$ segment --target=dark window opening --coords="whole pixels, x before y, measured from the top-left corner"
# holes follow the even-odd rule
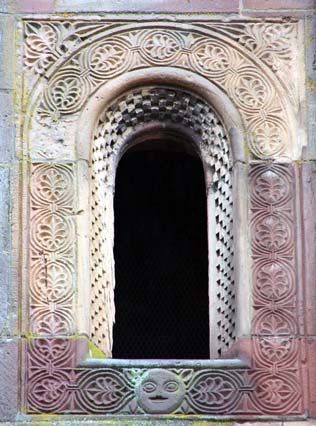
[[[209,359],[209,330],[208,267],[206,194],[202,163],[200,159],[185,152],[147,150],[149,145],[144,150],[136,149],[128,151],[122,158],[117,169],[114,206],[115,228],[115,243],[114,247],[116,283],[115,295],[116,318],[114,327],[113,346],[113,358],[142,359]],[[169,143],[163,139],[160,144]]]

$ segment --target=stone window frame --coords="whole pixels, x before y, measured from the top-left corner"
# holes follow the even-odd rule
[[[231,102],[216,86],[202,78],[195,76],[194,94],[207,102],[214,110],[225,127],[229,140],[232,157],[232,168],[233,172],[232,179],[234,183],[233,196],[233,206],[234,216],[238,222],[238,226],[234,228],[234,244],[235,248],[234,263],[234,275],[236,295],[236,340],[241,336],[249,334],[251,313],[251,295],[249,269],[250,249],[248,243],[248,228],[247,224],[248,212],[247,200],[242,198],[242,189],[245,185],[247,162],[244,150],[244,137],[245,133],[239,113]],[[152,86],[160,87],[168,81],[168,86],[177,90],[186,90],[191,92],[190,87],[193,76],[191,72],[183,72],[176,74],[173,70],[152,68],[142,72],[142,79],[137,78],[137,74],[120,77],[102,87],[89,101],[79,120],[78,137],[78,147],[85,147],[81,155],[90,163],[90,148],[83,140],[92,140],[96,124],[100,115],[114,99],[118,99],[133,88],[137,89],[141,87]],[[109,263],[113,265],[113,244],[114,240],[113,225],[110,225],[108,240]],[[211,345],[210,360],[218,358],[217,345]],[[218,329],[210,326],[210,341],[216,341]],[[217,319],[216,309],[212,309],[210,313],[210,322],[216,323]],[[125,148],[126,140],[115,157],[114,163],[118,164],[121,150]],[[210,298],[215,296],[216,288],[213,282],[210,288]],[[114,271],[113,266],[108,268],[110,272],[108,280],[114,280]],[[113,224],[113,213],[110,208],[110,215],[107,220]],[[208,175],[209,171],[205,170],[205,180],[209,179]],[[238,309],[241,300],[243,300],[243,309]],[[86,197],[84,193],[84,198],[80,206],[84,204]],[[82,299],[84,300],[88,296],[86,292]],[[206,161],[202,154],[202,163]],[[208,238],[210,238],[210,230],[208,230]],[[233,358],[237,353],[233,350]],[[79,284],[79,290],[84,286]],[[79,243],[79,248],[84,246]],[[209,223],[209,227],[213,226]]]
[[[89,335],[89,322],[86,315],[87,274],[80,266],[88,254],[86,229],[89,221],[86,211],[88,163],[87,147],[95,124],[91,119],[99,108],[104,108],[104,101],[110,91],[120,93],[125,76],[117,76],[93,93],[81,93],[79,102],[80,117],[73,103],[63,106],[57,113],[64,114],[72,113],[79,126],[72,141],[75,155],[51,157],[36,139],[39,130],[34,118],[38,113],[49,114],[59,125],[63,122],[52,107],[55,100],[51,95],[61,80],[67,83],[67,77],[75,86],[80,80],[77,70],[68,75],[64,66],[68,56],[57,49],[52,58],[46,51],[48,61],[43,63],[35,57],[32,42],[40,28],[54,40],[53,32],[59,33],[63,23],[38,21],[26,35],[29,41],[26,45],[26,67],[31,70],[31,76],[24,87],[27,109],[23,127],[24,152],[30,155],[31,162],[25,169],[23,211],[31,213],[24,215],[25,230],[30,222],[32,231],[23,233],[23,247],[30,247],[30,256],[23,256],[23,303],[26,307],[23,324],[28,324],[22,332],[32,331],[34,337],[26,347],[27,367],[26,374],[29,385],[26,405],[29,412],[69,413],[69,402],[59,399],[50,404],[31,390],[46,384],[47,380],[58,380],[61,374],[67,375],[68,385],[76,373],[86,375],[86,380],[80,379],[75,392],[83,395],[76,412],[100,413],[97,401],[86,402],[87,382],[90,386],[108,373],[119,382],[128,376],[128,399],[136,379],[129,376],[128,368],[173,368],[169,363],[145,365],[141,362],[121,365],[119,361],[99,360],[97,349],[75,341],[67,336]],[[230,116],[230,105],[235,105],[239,117],[237,126],[232,126],[231,138],[246,156],[246,161],[237,162],[239,170],[236,181],[239,188],[244,189],[249,168],[251,213],[248,213],[247,194],[242,194],[240,200],[240,219],[245,221],[244,228],[252,243],[252,259],[255,265],[265,256],[273,256],[273,250],[260,244],[260,220],[269,221],[266,210],[269,203],[258,196],[259,178],[265,172],[270,180],[279,177],[283,186],[291,194],[284,200],[277,194],[272,209],[281,222],[284,205],[293,205],[291,189],[293,172],[287,161],[299,158],[304,138],[298,139],[293,94],[276,72],[271,71],[264,55],[260,59],[251,50],[254,45],[246,43],[244,59],[253,65],[243,68],[249,81],[257,80],[269,86],[268,97],[279,104],[275,112],[249,110],[250,120],[230,87],[227,98],[235,100],[224,107],[223,116]],[[236,356],[230,360],[211,360],[198,364],[190,362],[179,364],[179,375],[185,375],[188,367],[194,372],[186,378],[189,400],[196,387],[205,380],[220,380],[224,387],[229,383],[236,398],[231,402],[222,400],[220,406],[213,407],[194,404],[188,410],[182,406],[184,414],[232,413],[232,417],[248,411],[238,407],[241,393],[249,393],[256,414],[263,415],[287,412],[298,416],[301,412],[301,391],[298,385],[298,376],[288,367],[287,374],[278,371],[270,378],[260,341],[267,336],[266,317],[273,315],[287,322],[286,335],[295,336],[296,325],[293,312],[275,313],[268,302],[256,297],[260,287],[260,277],[250,278],[250,248],[247,241],[246,248],[241,246],[241,252],[246,254],[239,266],[247,278],[247,284],[254,283],[254,292],[249,291],[249,309],[240,311],[241,316],[245,314],[245,321],[239,320],[240,339],[236,348]],[[128,71],[128,87],[135,76],[139,85],[144,83],[150,72],[156,72],[155,82],[170,72],[169,84],[173,81],[180,86],[198,92],[200,83],[205,97],[206,86],[213,85],[215,90],[209,90],[215,105],[223,93],[220,78],[214,84],[201,75],[200,51],[188,51],[183,48],[183,54],[196,56],[192,62],[194,70],[190,71],[178,65],[182,72],[166,63],[158,65],[156,59],[151,61],[147,52],[141,51],[142,60],[149,61],[145,68]],[[160,22],[158,32],[179,31],[205,35],[204,44],[197,49],[210,49],[214,40],[220,40],[218,45],[231,50],[234,61],[244,48],[226,35],[235,31],[239,24],[229,23],[223,32],[223,24],[210,23],[210,28],[197,24],[187,25]],[[51,286],[50,279],[63,276],[64,284],[77,279],[77,284],[62,287],[62,299],[56,303],[43,296],[42,290]],[[271,403],[261,391],[260,383],[267,378],[286,393],[281,402]],[[58,200],[47,197],[47,176],[66,182],[68,186],[59,188]],[[264,146],[262,131],[271,114],[275,114],[275,130],[270,144]],[[143,30],[147,34],[152,24],[135,24],[108,31],[110,37],[117,32]],[[121,399],[116,407],[103,407],[101,412],[133,414],[134,407],[124,408]],[[52,226],[62,230],[59,241],[47,237],[47,229]],[[242,337],[249,339],[250,332],[254,350],[243,350]],[[290,240],[293,235],[293,211],[286,219]],[[268,335],[268,343],[284,333],[283,329]],[[288,258],[293,258],[293,243],[285,246]],[[70,56],[86,49],[85,40],[80,47],[70,51]],[[53,125],[48,133],[55,143],[59,141],[59,135],[54,135]],[[54,255],[48,258],[42,250],[35,251],[42,246]],[[241,84],[241,76],[235,68],[233,63],[233,74]],[[270,31],[269,24],[261,24],[260,31]],[[56,242],[63,261],[56,258]],[[46,368],[45,354],[52,354]],[[298,354],[292,349],[292,359],[298,360]],[[250,214],[252,218],[250,234],[248,219]],[[250,306],[251,293],[256,301]],[[94,38],[97,43],[101,40],[98,33]],[[46,77],[34,77],[34,72]],[[272,164],[276,160],[281,160],[281,164]],[[295,262],[288,268],[295,270]],[[293,25],[285,23],[284,28]],[[29,89],[35,83],[35,90]],[[293,392],[288,391],[293,384]],[[252,378],[249,383],[248,373]]]
[[[235,341],[235,328],[236,314],[234,260],[234,232],[232,222],[234,213],[233,198],[238,199],[233,193],[233,159],[231,153],[231,144],[225,127],[213,107],[191,93],[175,86],[163,86],[159,85],[139,87],[135,81],[136,89],[124,93],[113,101],[109,111],[105,110],[98,120],[98,126],[91,144],[90,172],[91,234],[91,256],[90,260],[91,280],[91,319],[90,334],[92,341],[111,358],[112,314],[115,310],[114,302],[115,284],[113,245],[115,232],[113,203],[115,190],[115,176],[120,159],[131,146],[150,137],[150,132],[171,137],[177,135],[185,140],[200,159],[203,168],[206,188],[208,251],[208,292],[210,308],[209,316],[210,358],[217,358],[226,353]],[[200,123],[200,118],[194,107],[199,108],[203,117],[203,129]],[[145,102],[144,121],[141,117],[142,102]],[[117,133],[114,129],[125,126],[125,131]],[[147,108],[153,102],[153,110]],[[138,116],[134,116],[136,110],[136,101]],[[182,117],[186,124],[180,123]],[[156,107],[160,112],[155,115]],[[100,288],[105,293],[100,295]],[[114,127],[109,127],[110,121]],[[219,204],[217,208],[215,198]]]

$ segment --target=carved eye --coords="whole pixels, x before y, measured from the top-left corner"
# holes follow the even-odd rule
[[[178,382],[172,381],[168,381],[170,382],[165,383],[164,388],[167,392],[175,392],[177,391],[179,387],[177,383]]]
[[[148,393],[151,393],[155,391],[157,387],[157,385],[153,382],[147,382],[143,384],[143,390]]]

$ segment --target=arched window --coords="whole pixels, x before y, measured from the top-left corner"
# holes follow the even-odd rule
[[[232,163],[228,139],[225,128],[209,104],[190,93],[166,87],[146,87],[127,93],[110,106],[99,118],[92,148],[91,176],[92,180],[91,191],[92,207],[91,218],[91,262],[92,284],[91,335],[94,342],[110,356],[112,355],[112,338],[115,309],[114,295],[115,291],[113,244],[115,231],[114,206],[115,178],[120,160],[126,151],[134,145],[142,141],[140,135],[147,129],[164,129],[164,132],[180,135],[186,135],[187,140],[191,140],[191,150],[199,157],[204,169],[204,179],[206,186],[207,219],[208,261],[209,326],[210,356],[217,357],[230,347],[235,338],[235,302],[233,252],[233,224]],[[122,271],[116,271],[117,277]]]
[[[116,283],[115,290],[115,306],[116,314],[113,338],[113,358],[200,359],[209,358],[208,249],[207,234],[206,191],[202,162],[190,147],[179,138],[157,134],[124,154],[118,166],[116,177],[114,205],[114,250]]]

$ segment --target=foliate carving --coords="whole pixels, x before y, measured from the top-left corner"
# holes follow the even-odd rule
[[[133,370],[126,368],[102,368],[94,369],[75,365],[76,343],[73,339],[36,339],[30,342],[28,350],[28,412],[67,413],[72,412],[80,414],[88,413],[101,414],[189,414],[232,413],[243,413],[248,404],[243,402],[253,391],[253,384],[249,382],[244,371],[239,371],[229,368],[225,370],[199,369],[140,368]]]
[[[56,120],[61,114],[70,114],[79,110],[85,101],[90,90],[88,81],[84,78],[78,70],[73,67],[69,67],[56,75],[49,83],[48,88],[44,93],[44,102],[53,115],[52,118]],[[45,116],[46,115],[44,110],[41,115]]]
[[[200,141],[198,149],[203,162],[209,166],[213,177],[214,193],[214,210],[209,214],[215,214],[216,228],[212,230],[216,244],[209,256],[216,262],[216,277],[211,277],[216,284],[216,299],[211,302],[218,315],[217,323],[210,326],[214,328],[218,340],[215,344],[219,355],[230,347],[235,338],[235,302],[233,254],[233,205],[230,151],[224,129],[214,112],[205,102],[188,93],[160,87],[161,88],[143,88],[126,94],[100,116],[92,147],[91,231],[92,299],[91,322],[91,333],[93,341],[107,353],[111,354],[112,334],[112,326],[114,318],[114,287],[111,260],[108,253],[111,249],[108,242],[112,224],[112,217],[106,212],[111,212],[111,191],[107,190],[114,187],[114,171],[126,137],[137,125],[153,120],[185,126],[196,133]]]
[[[258,57],[271,67],[274,71],[278,71],[281,67],[289,67],[294,58],[294,51],[293,46],[295,45],[293,42],[296,36],[297,30],[297,23],[284,23],[280,24],[276,23],[252,23],[243,26],[243,32],[240,34],[238,39],[239,43],[254,53]]]
[[[127,404],[133,398],[132,388],[130,384],[120,372],[113,369],[108,369],[94,372],[89,371],[84,374],[82,374],[78,383],[80,390],[82,407],[83,405],[85,411],[97,413],[108,412],[114,413],[118,411]]]
[[[30,287],[29,292],[30,326],[32,332],[56,337],[32,339],[27,345],[27,409],[28,413],[163,414],[227,414],[231,416],[250,415],[294,415],[303,413],[300,368],[300,343],[298,337],[294,241],[293,171],[290,165],[270,163],[253,165],[250,175],[253,276],[253,326],[251,367],[237,370],[232,368],[206,369],[196,366],[190,369],[100,368],[96,370],[78,365],[77,356],[80,351],[76,339],[56,338],[74,332],[73,303],[75,284],[74,222],[73,215],[74,189],[72,164],[43,164],[31,165]],[[188,69],[211,80],[226,93],[237,107],[243,120],[251,153],[261,159],[270,159],[282,154],[288,155],[291,142],[285,105],[287,101],[278,84],[280,79],[286,94],[294,99],[295,79],[287,78],[295,72],[297,41],[297,22],[261,22],[197,23],[184,29],[172,23],[132,29],[123,22],[116,24],[104,21],[25,21],[24,65],[27,77],[44,75],[47,83],[40,98],[36,112],[41,135],[46,137],[47,123],[54,124],[54,140],[58,140],[66,134],[61,127],[72,121],[88,99],[103,83],[128,71],[154,66],[171,66]],[[201,152],[205,154],[216,146],[208,160],[213,172],[218,204],[216,218],[223,239],[230,242],[232,234],[223,230],[231,215],[231,189],[229,153],[223,129],[212,111],[205,112],[203,102],[195,98],[195,104],[176,110],[177,99],[171,102],[172,106],[166,113],[174,111],[169,120],[178,119],[202,137]],[[153,117],[144,107],[140,112],[132,102],[127,102],[127,114],[120,117],[120,110],[111,109],[101,118],[98,129],[102,132],[95,135],[93,157],[101,184],[108,184],[107,177],[125,129],[116,125],[128,124],[126,129]],[[220,315],[223,332],[227,338],[222,347],[231,341],[234,325],[232,296],[227,291],[226,283],[230,282],[232,254],[223,241],[218,241],[218,248],[223,260],[220,265],[218,298],[229,302]],[[96,234],[94,249],[100,252],[94,272],[104,278],[103,262],[109,248],[101,244],[104,236]],[[152,392],[167,392],[160,407],[150,399]],[[98,290],[106,294],[110,282],[103,278]],[[100,226],[100,213],[96,208],[93,226]],[[205,125],[216,130],[212,136],[202,132]],[[95,194],[106,208],[103,191],[98,190]],[[95,313],[105,300],[96,298]],[[41,157],[52,158],[46,146]],[[194,116],[206,117],[202,125]],[[232,320],[225,325],[225,311]],[[110,330],[105,330],[101,340],[110,335]],[[149,106],[150,111],[164,112]],[[168,387],[161,383],[168,379]],[[172,396],[176,388],[179,395]]]
[[[82,57],[83,64],[89,69],[92,77],[101,82],[108,77],[113,77],[122,73],[128,69],[131,58],[131,51],[130,53],[131,46],[127,41],[117,38],[110,38],[91,46],[87,53],[87,55]]]
[[[144,59],[148,61],[153,64],[161,64],[162,62],[167,65],[173,63],[177,58],[180,55],[183,45],[182,37],[176,33],[172,31],[164,31],[160,30],[154,31],[150,30],[143,33],[140,44],[140,52]]]
[[[297,375],[292,372],[280,372],[277,374],[262,373],[256,377],[257,386],[256,389],[256,399],[253,400],[255,406],[266,412],[273,414],[282,412],[287,414],[291,412],[297,413],[299,410],[301,396],[301,392],[297,382]]]
[[[46,212],[46,214],[41,211],[33,217],[33,234],[32,243],[35,249],[39,248],[41,252],[47,251],[48,252],[54,252],[58,251],[63,252],[67,251],[74,240],[73,222],[72,218],[65,217],[62,213],[56,213]]]
[[[108,27],[111,23],[103,22],[91,22],[51,21],[29,21],[25,23],[25,66],[39,74],[43,74],[61,57],[66,53],[74,49],[85,40],[100,31]]]
[[[192,381],[189,391],[189,397],[188,401],[194,408],[203,413],[222,412],[226,412],[233,409],[238,403],[241,396],[240,388],[243,386],[237,375],[232,375],[228,372],[224,374],[222,371],[214,372],[199,372]]]
[[[193,47],[192,52],[192,62],[193,66],[202,73],[214,78],[219,77],[223,77],[228,74],[232,63],[234,63],[235,58],[230,56],[230,50],[226,46],[213,41],[206,42],[203,40],[198,43]]]
[[[298,26],[297,22],[275,22],[271,23],[261,22],[238,22],[227,24],[214,22],[212,23],[199,23],[199,26],[203,26],[222,34],[234,40],[265,63],[285,82],[287,73],[293,68],[296,57],[296,45]]]
[[[287,261],[284,260],[274,261],[269,260],[267,261],[258,262],[254,274],[257,278],[257,284],[254,290],[257,301],[264,305],[265,303],[272,302],[286,301],[293,296],[295,291],[293,271],[291,265],[289,265]]]
[[[73,213],[73,199],[74,195],[73,172],[71,165],[54,165],[44,164],[32,164],[31,191],[31,225],[30,290],[30,325],[33,332],[40,334],[68,334],[74,331],[72,306],[74,290],[74,243],[75,237]]]
[[[302,394],[298,365],[299,356],[298,349],[295,301],[296,290],[295,285],[295,263],[293,237],[294,230],[293,203],[293,187],[292,166],[287,164],[260,164],[253,167],[250,175],[251,179],[252,241],[253,255],[254,309],[253,334],[257,337],[253,337],[254,369],[249,374],[256,383],[255,391],[251,396],[256,407],[272,414],[282,412],[301,412]]]
[[[56,54],[57,34],[50,25],[38,23],[39,24],[32,23],[28,23],[25,28],[26,37],[25,54],[25,65],[33,69],[38,73],[44,73],[47,68],[58,58],[58,54]]]
[[[238,46],[237,42],[253,48],[257,58],[262,58],[275,65],[275,56],[288,57],[283,50],[282,37],[272,36],[279,30],[266,29],[266,50],[254,47],[255,42],[251,42],[251,34],[256,33],[255,26],[244,28],[240,35],[233,43],[229,38],[204,36],[193,27],[187,31],[163,28],[130,30],[119,30],[103,37],[97,36],[89,45],[81,33],[77,40],[82,46],[79,52],[75,50],[64,55],[64,62],[49,78],[38,111],[40,120],[48,116],[55,117],[77,113],[91,93],[106,81],[130,70],[157,65],[189,69],[210,79],[221,87],[238,107],[243,118],[249,138],[249,146],[254,156],[261,158],[269,158],[286,153],[290,138],[287,127],[283,123],[289,120],[276,85],[255,61]],[[26,39],[25,64],[38,73],[44,73],[50,63],[58,60],[57,48],[52,47],[61,33],[62,23],[52,25],[44,23],[27,22],[25,31]],[[231,27],[227,25],[225,31],[229,33]],[[37,42],[40,47],[38,52],[35,46]],[[95,32],[99,31],[101,27],[96,27]]]
[[[38,167],[33,170],[33,181],[35,184],[32,188],[32,194],[33,202],[39,207],[44,205],[48,206],[53,203],[56,203],[60,206],[67,207],[72,202],[73,194],[70,190],[73,178],[72,171],[69,167],[52,167],[43,165],[43,167]],[[44,168],[45,173],[42,172]]]

